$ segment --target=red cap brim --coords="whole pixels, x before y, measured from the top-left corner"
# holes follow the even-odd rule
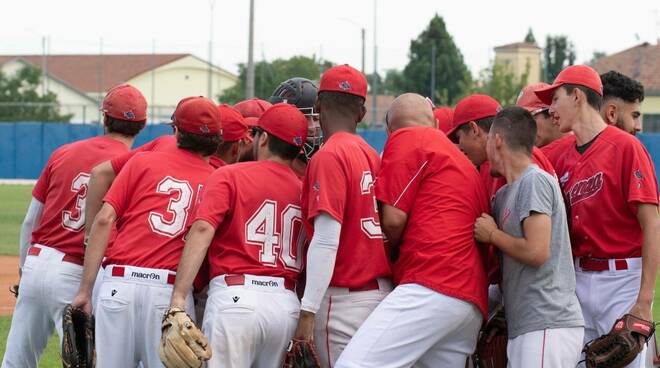
[[[560,87],[562,85],[560,84],[553,84],[553,85],[534,91],[534,92],[541,102],[542,102],[547,105],[551,105],[553,96],[556,89]]]

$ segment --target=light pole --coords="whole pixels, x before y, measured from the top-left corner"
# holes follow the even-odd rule
[[[365,62],[366,44],[365,39],[366,41],[366,30],[363,26],[356,22],[350,19],[346,18],[340,18],[340,19],[353,25],[359,28],[361,32],[361,69],[362,73],[366,73]]]
[[[253,98],[255,94],[255,80],[254,65],[253,56],[254,34],[254,0],[250,0],[249,30],[248,55],[247,71],[246,90],[246,99]]]
[[[213,69],[212,71],[213,65],[213,34],[214,12],[215,0],[209,0],[210,10],[210,16],[209,39],[209,48],[208,65],[207,88],[208,88],[207,92],[207,96],[209,99],[213,99],[212,92],[212,75]]]
[[[374,44],[374,64],[372,94],[372,124],[375,124],[377,120],[377,103],[378,87],[377,60],[378,56],[377,45],[377,0],[374,0],[374,26],[373,30]]]

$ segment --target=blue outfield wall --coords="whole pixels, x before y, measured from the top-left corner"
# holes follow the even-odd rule
[[[18,123],[0,123],[0,179],[36,179],[53,151],[60,146],[64,144],[102,134],[102,126],[55,123],[22,122]],[[138,136],[134,146],[137,147],[162,135],[171,134],[172,128],[166,124],[148,125]],[[646,147],[653,159],[655,167],[660,167],[660,133],[638,134],[639,139]],[[378,151],[382,151],[387,137],[385,131],[375,130],[358,130],[359,134]]]

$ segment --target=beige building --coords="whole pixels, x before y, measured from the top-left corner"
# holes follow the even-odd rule
[[[520,42],[499,46],[494,48],[495,54],[495,64],[503,65],[509,69],[517,78],[521,78],[526,72],[528,73],[527,84],[539,83],[542,79],[542,70],[541,61],[542,49],[535,44],[524,42]]]
[[[660,132],[660,42],[655,45],[644,43],[633,47],[600,59],[593,66],[600,74],[613,70],[617,71],[639,81],[644,85],[645,93],[645,98],[641,106],[643,130],[647,132]]]
[[[123,55],[49,55],[45,57],[38,55],[8,55],[0,56],[0,70],[7,74],[12,74],[27,64],[45,70],[46,77],[43,81],[42,91],[52,91],[57,95],[61,113],[73,114],[72,123],[91,123],[98,122],[101,116],[98,110],[103,97],[108,90],[119,83],[129,83],[140,89],[145,96],[149,105],[148,122],[159,122],[168,121],[178,101],[185,97],[198,95],[207,96],[211,87],[211,95],[214,99],[226,89],[235,85],[238,81],[238,77],[232,73],[213,65],[191,54],[127,54]]]

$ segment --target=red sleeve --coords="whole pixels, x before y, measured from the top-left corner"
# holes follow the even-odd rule
[[[648,153],[642,144],[636,141],[624,152],[624,157],[622,171],[622,178],[623,190],[629,205],[635,214],[636,212],[637,203],[645,203],[658,204],[658,186],[653,163]]]
[[[408,144],[402,135],[397,136],[391,136],[385,146],[381,166],[375,186],[376,199],[386,204],[391,205],[407,213],[409,212],[414,202],[417,191],[422,180],[428,171],[428,167],[431,163],[421,155],[417,154],[416,146]],[[410,147],[416,148],[412,153]]]
[[[551,163],[541,149],[534,147],[532,152],[532,156],[533,162],[543,170],[556,178],[556,173]]]
[[[337,157],[330,152],[317,152],[309,164],[306,175],[305,182],[309,189],[307,192],[308,197],[302,199],[308,202],[308,209],[307,220],[311,220],[321,212],[325,212],[341,223],[342,223],[345,206],[347,199],[347,192],[349,184],[348,179]]]
[[[143,152],[153,151],[158,144],[158,139],[155,139],[137,148],[123,154],[113,157],[110,162],[115,174],[119,174],[128,161],[138,153]]]
[[[32,196],[36,199],[43,204],[45,201],[47,196],[47,192],[49,185],[52,162],[50,158],[39,177],[32,192]]]
[[[229,211],[233,206],[234,189],[233,181],[230,176],[228,170],[221,168],[212,173],[204,186],[201,201],[196,207],[195,221],[200,220],[204,220],[216,228],[220,225]]]
[[[135,159],[125,166],[125,169],[121,171],[106,194],[103,200],[114,208],[117,217],[120,217],[126,209],[127,204],[131,194],[130,192],[134,189],[135,184],[132,180],[134,169],[138,164]]]

